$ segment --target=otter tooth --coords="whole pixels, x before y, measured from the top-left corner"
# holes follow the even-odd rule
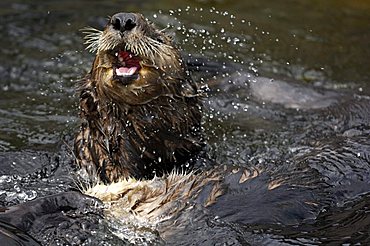
[[[136,72],[137,68],[135,67],[128,68],[126,67],[119,67],[121,68],[116,68],[116,74],[119,76],[131,76]]]
[[[118,52],[117,53],[116,51],[115,56],[118,57]]]

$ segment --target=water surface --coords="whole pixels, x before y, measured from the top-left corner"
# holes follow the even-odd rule
[[[171,1],[62,1],[3,1],[0,5],[0,146],[0,206],[10,206],[47,195],[55,194],[76,187],[70,171],[73,160],[69,147],[71,135],[78,129],[76,84],[89,70],[94,55],[84,50],[81,28],[88,26],[102,28],[108,16],[120,11],[141,12],[159,27],[172,34],[181,48],[195,79],[208,84],[210,89],[205,103],[207,110],[203,125],[209,138],[210,152],[216,163],[237,166],[253,170],[267,170],[269,177],[262,175],[243,190],[232,192],[212,208],[218,217],[208,216],[186,227],[187,234],[179,231],[168,243],[187,245],[191,242],[211,245],[224,242],[237,245],[300,244],[306,245],[369,242],[370,140],[370,74],[369,70],[370,4],[366,1],[310,1],[306,0],[272,1]],[[320,213],[310,221],[288,222],[297,220],[297,216],[289,214],[284,217],[285,224],[274,223],[274,205],[298,201],[300,196],[291,198],[288,191],[284,190],[265,196],[263,185],[280,178],[302,186],[320,181],[323,188]],[[71,230],[66,229],[59,235],[62,243],[91,244],[97,238],[103,243],[115,245],[127,242],[116,237],[102,221],[94,237],[90,233],[82,240],[71,239]],[[142,243],[163,242],[153,233],[144,234],[147,238],[136,238],[127,231],[127,241]],[[45,244],[54,243],[36,234],[36,238]],[[229,206],[233,208],[230,213],[218,213]],[[233,206],[242,199],[247,206]],[[86,224],[97,219],[85,216]],[[318,194],[317,189],[304,194]]]

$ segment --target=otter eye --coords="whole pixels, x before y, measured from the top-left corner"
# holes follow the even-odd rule
[[[161,43],[166,44],[167,44],[167,42],[166,35],[165,37],[162,33],[158,33],[155,38],[155,40]]]
[[[161,43],[164,43],[164,41],[163,37],[159,36],[156,38],[156,42],[157,41]]]

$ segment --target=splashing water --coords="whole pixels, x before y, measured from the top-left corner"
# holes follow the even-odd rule
[[[85,219],[73,214],[68,214],[74,221],[75,228],[89,228],[81,231],[61,226],[58,235],[60,242],[78,242],[87,244],[98,240],[109,245],[125,244],[125,240],[139,244],[163,243],[163,236],[169,244],[185,244],[195,239],[206,243],[263,244],[306,244],[367,242],[369,238],[368,195],[370,152],[368,141],[369,131],[369,99],[368,74],[364,69],[367,60],[364,37],[369,32],[359,27],[368,27],[365,11],[347,5],[344,14],[334,12],[333,16],[343,17],[342,30],[338,30],[337,24],[325,23],[317,5],[308,14],[305,5],[298,3],[294,6],[270,3],[268,7],[261,3],[238,1],[240,9],[251,9],[246,15],[231,4],[227,7],[218,2],[218,8],[199,3],[188,7],[157,11],[151,2],[131,9],[143,13],[158,26],[172,32],[183,53],[194,78],[202,83],[208,94],[205,103],[204,129],[208,138],[209,152],[217,164],[245,168],[255,178],[240,185],[228,180],[229,192],[215,205],[206,210],[196,206],[182,213],[178,221],[189,221],[181,225],[174,224],[166,235],[159,235],[156,228],[127,224],[123,225],[94,215],[85,215]],[[120,6],[114,4],[97,9],[95,5],[83,5],[84,13],[72,14],[69,7],[79,5],[68,1],[62,6],[53,6],[50,2],[37,7],[27,3],[9,4],[11,14],[2,13],[1,29],[7,34],[0,38],[1,54],[5,61],[0,67],[2,82],[0,92],[0,164],[0,201],[2,206],[10,206],[44,196],[62,192],[74,187],[70,165],[74,158],[70,154],[68,136],[60,145],[63,135],[71,136],[76,129],[77,108],[74,94],[75,82],[88,71],[92,58],[84,49],[78,30],[90,23],[104,23],[106,14],[113,14]],[[306,199],[310,195],[320,197],[320,212],[310,220],[286,225],[272,222],[280,214],[272,204],[282,206]],[[312,27],[300,27],[301,17],[306,16]],[[299,194],[283,188],[283,182],[294,185]],[[281,221],[294,221],[298,215],[284,214]],[[34,231],[33,237],[48,245],[47,239]],[[341,40],[340,32],[352,33]],[[335,3],[322,3],[329,9]],[[360,30],[364,35],[358,35],[352,30]],[[358,23],[354,28],[345,23]],[[340,57],[333,62],[329,58],[334,56]],[[292,10],[290,16],[282,9]],[[327,30],[334,35],[328,38]],[[308,189],[317,186],[323,189]],[[104,22],[96,17],[103,16]]]

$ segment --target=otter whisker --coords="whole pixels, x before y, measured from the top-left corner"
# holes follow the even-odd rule
[[[79,30],[83,32],[82,33],[89,35],[95,35],[100,36],[103,32],[104,31],[91,27],[86,27]]]
[[[117,39],[117,36],[113,34],[108,34],[103,35],[103,33],[99,38],[98,43],[99,43],[97,51],[99,52],[108,50],[113,49],[119,45],[120,43],[120,39]]]
[[[135,42],[130,42],[125,44],[125,49],[129,50],[135,54],[136,55],[146,57],[152,61],[154,65],[155,64],[157,63],[157,65],[165,62],[171,55],[169,51],[173,49],[172,46],[167,45],[157,41],[151,38],[145,37],[140,37],[140,39],[136,37],[133,38],[135,38]]]
[[[86,49],[90,51],[90,52],[94,52],[98,49],[99,45],[99,41],[102,35],[103,31],[97,29],[92,27],[86,27],[81,29],[82,33],[86,34],[84,38],[85,42],[83,43],[87,45]]]
[[[168,25],[166,27],[160,30],[159,31],[159,32],[164,33],[164,31],[165,31],[169,28],[171,27]]]

